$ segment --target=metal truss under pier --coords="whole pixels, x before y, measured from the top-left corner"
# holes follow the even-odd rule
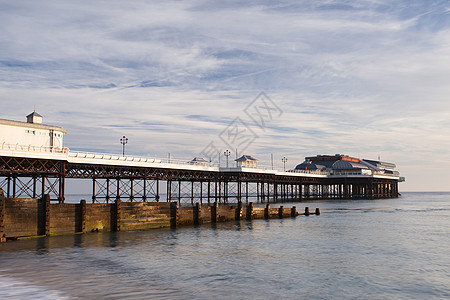
[[[398,177],[357,175],[333,177],[313,172],[294,173],[245,168],[227,168],[201,167],[155,162],[141,162],[122,160],[113,161],[87,157],[83,158],[75,157],[71,158],[70,154],[63,157],[48,155],[44,158],[36,157],[21,157],[20,155],[0,156],[0,187],[8,198],[41,198],[45,194],[49,194],[52,200],[62,203],[65,201],[65,179],[92,179],[92,202],[109,202],[118,199],[122,201],[177,201],[181,203],[230,203],[255,202],[266,203],[296,201],[306,199],[369,199],[398,197]]]

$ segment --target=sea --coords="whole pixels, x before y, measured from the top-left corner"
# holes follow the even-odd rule
[[[399,199],[359,200],[331,200],[284,203],[285,208],[294,204],[300,212],[305,207],[320,208],[321,215],[300,216],[294,218],[232,222],[170,229],[112,233],[104,232],[20,240],[0,244],[0,299],[450,299],[450,193],[412,193],[403,193]]]

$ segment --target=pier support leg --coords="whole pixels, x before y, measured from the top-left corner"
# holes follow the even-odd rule
[[[204,182],[200,181],[200,204],[204,204],[202,203],[203,199],[203,183]]]
[[[10,198],[11,196],[11,178],[9,175],[7,178],[7,198]]]
[[[116,200],[120,200],[120,179],[117,179],[117,189]]]
[[[109,203],[110,201],[110,180],[108,177],[106,180],[106,203]]]
[[[171,200],[171,180],[167,180],[166,187],[166,198],[167,196],[166,202],[170,202]]]
[[[96,199],[96,192],[95,190],[96,180],[94,177],[92,180],[92,203],[95,203]],[[42,193],[44,193],[44,188],[45,184],[43,183],[42,188],[43,188]],[[44,176],[42,179],[43,181],[44,182]]]
[[[191,181],[191,203],[193,206],[194,202],[194,181]]]
[[[211,196],[210,189],[210,183],[212,182],[208,181],[208,185],[207,200],[209,205],[210,203]]]
[[[58,194],[59,192],[58,199],[59,203],[64,203],[65,197],[65,177],[61,176],[59,178],[59,187]]]
[[[133,202],[134,200],[134,180],[132,179],[130,179],[130,202]]]
[[[33,198],[36,198],[37,196],[37,180],[36,176],[33,176]]]
[[[241,203],[242,199],[241,201],[241,183],[239,180],[237,183],[237,190],[238,188],[237,195],[237,199],[238,203]]]
[[[181,180],[179,180],[178,183],[178,203],[181,204]]]
[[[12,198],[16,198],[16,191],[17,179],[14,175],[13,180],[13,191]]]
[[[246,203],[248,203],[249,197],[249,182],[246,182]]]
[[[158,202],[160,201],[160,194],[159,179],[157,178],[155,182],[156,186],[156,190],[155,201]]]

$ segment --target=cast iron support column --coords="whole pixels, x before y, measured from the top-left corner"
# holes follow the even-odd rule
[[[117,189],[116,200],[120,200],[120,179],[116,179],[117,181]]]
[[[221,200],[221,186],[222,184],[220,180],[218,183],[219,187],[219,191],[218,189],[219,195],[219,203]]]
[[[249,183],[247,180],[246,185],[246,203],[248,203],[249,198],[248,191],[248,187]]]
[[[208,182],[208,187],[207,198],[208,204],[210,204],[210,200],[211,196],[210,191],[210,183],[211,183],[209,179]]]
[[[257,196],[257,200],[256,202],[258,203],[260,199],[260,186],[259,182],[257,182],[256,191],[257,193],[256,198]]]
[[[238,203],[242,203],[241,196],[241,183],[239,180],[237,183],[238,194],[237,192]]]
[[[37,194],[37,188],[36,183],[37,185],[37,180],[36,176],[33,176],[33,198],[36,198]]]
[[[203,183],[204,182],[200,181],[200,203],[202,206],[203,202],[202,204],[203,198]]]
[[[96,198],[95,194],[96,196],[95,189],[96,179],[94,178],[92,178],[92,203],[95,203]],[[44,183],[42,187],[43,187],[43,190],[44,188]],[[43,176],[43,180],[44,182],[44,178]],[[44,190],[43,191],[44,194]]]
[[[12,198],[16,198],[16,186],[17,180],[16,176],[13,176],[13,193]]]
[[[66,163],[62,162],[60,164],[59,184],[59,189],[58,194],[59,192],[58,199],[59,203],[64,203],[65,199],[65,164]]]
[[[11,181],[11,176],[8,176],[7,179],[7,198],[10,198],[11,196],[11,187],[10,189]]]
[[[156,185],[156,193],[155,198],[156,202],[159,202],[160,201],[160,197],[159,182],[159,178],[157,178],[155,183]],[[145,198],[147,198],[146,196]]]
[[[171,198],[171,180],[167,180],[166,187],[166,198],[167,196],[166,202],[170,202]]]
[[[191,181],[191,203],[193,206],[194,202],[194,181]]]
[[[145,177],[143,180],[143,190],[142,201],[145,202],[146,202],[147,198],[147,180]]]
[[[130,179],[130,202],[133,202],[134,198],[134,180],[132,179]]]
[[[181,180],[178,180],[178,203],[181,204]]]

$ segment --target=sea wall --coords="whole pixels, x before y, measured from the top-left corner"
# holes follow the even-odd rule
[[[48,194],[42,199],[23,199],[5,198],[0,189],[0,236],[4,240],[25,237],[44,235],[56,235],[82,233],[96,231],[143,230],[173,227],[240,220],[283,218],[295,217],[299,215],[295,207],[286,209],[282,206],[277,208],[271,208],[268,203],[265,208],[254,208],[252,203],[245,205],[219,205],[215,203],[211,206],[203,206],[199,203],[190,207],[179,207],[177,202],[168,203],[164,202],[122,202],[118,200],[113,203],[97,204],[99,203],[88,204],[83,200],[76,204],[58,203],[51,203]]]

